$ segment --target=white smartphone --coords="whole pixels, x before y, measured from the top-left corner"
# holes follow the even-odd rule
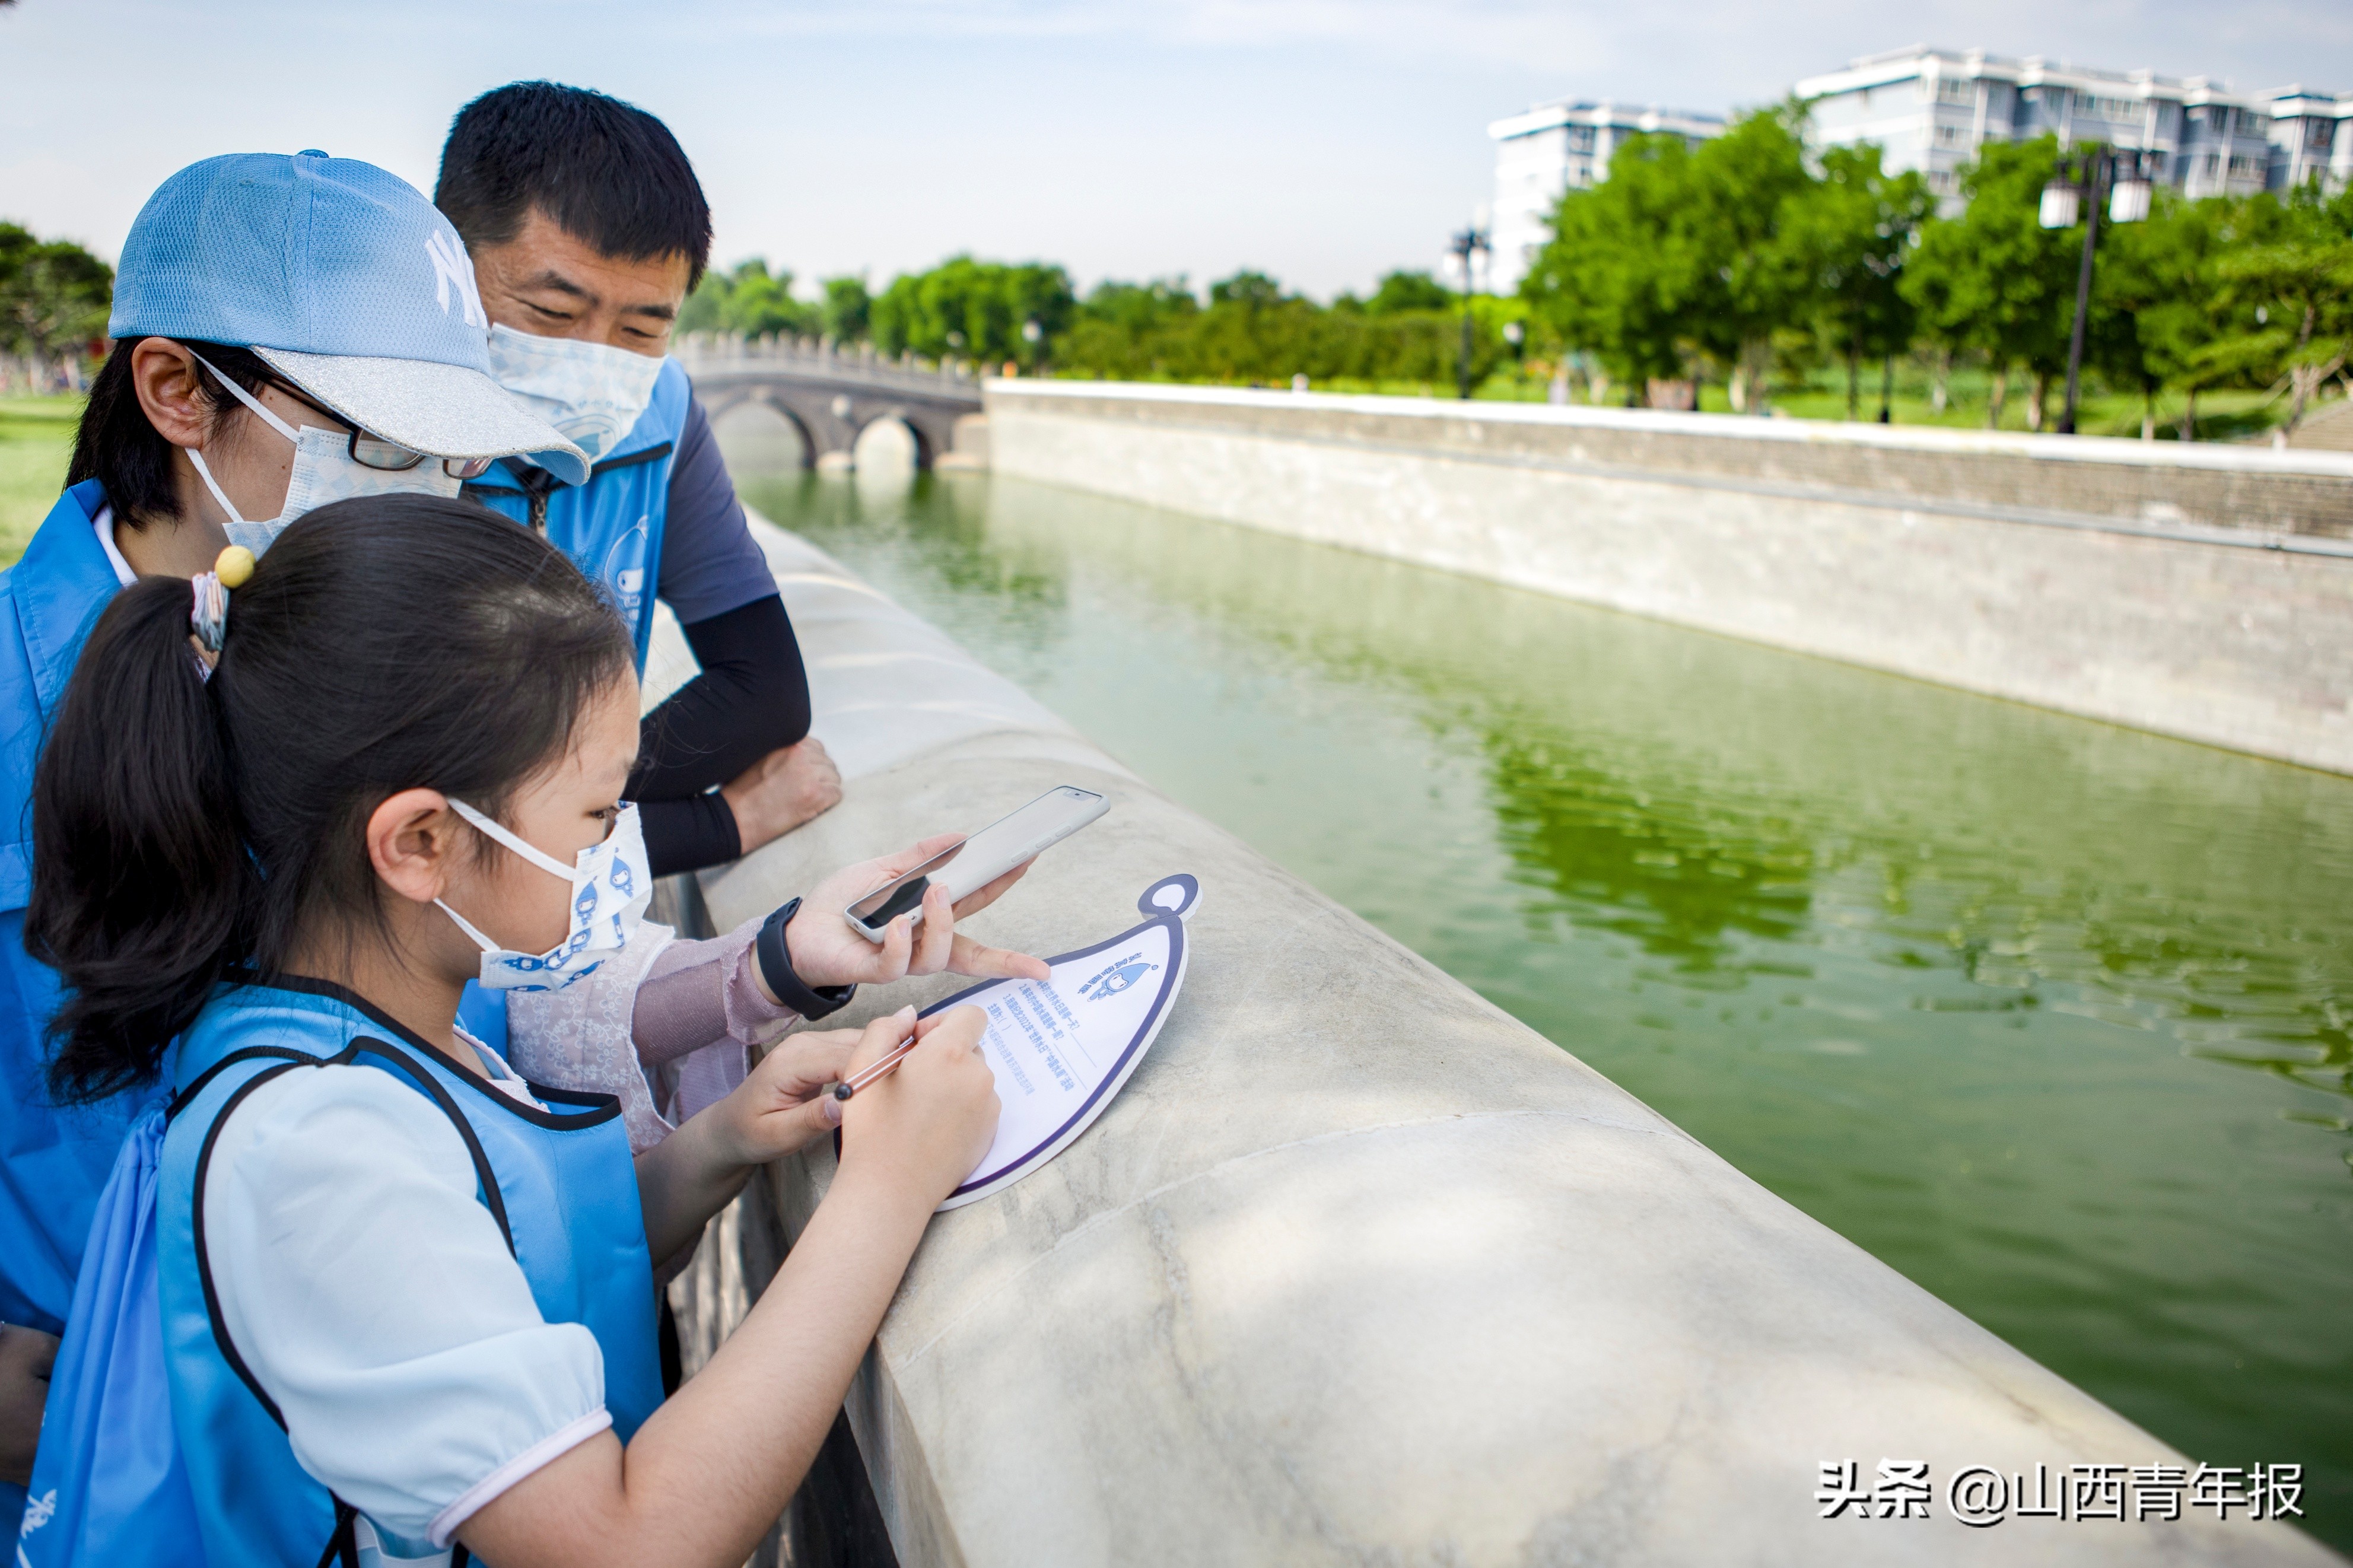
[[[944,885],[952,903],[967,896],[1105,814],[1109,801],[1099,793],[1060,785],[901,875],[874,888],[846,908],[845,914],[852,927],[872,942],[883,942],[891,921],[912,911],[917,924],[922,921],[921,904],[931,885]]]

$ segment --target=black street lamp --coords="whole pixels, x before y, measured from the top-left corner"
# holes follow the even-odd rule
[[[2075,435],[2080,376],[2103,198],[2108,200],[2110,221],[2121,223],[2145,220],[2150,209],[2152,187],[2143,166],[2144,154],[2137,150],[2118,150],[2093,143],[2079,150],[2062,152],[2056,175],[2042,190],[2040,211],[2041,226],[2050,230],[2073,226],[2081,215],[2085,229],[2069,352],[2064,405],[2057,433]]]
[[[1045,331],[1042,321],[1034,315],[1025,321],[1020,331],[1022,338],[1029,347],[1031,354],[1031,371],[1033,374],[1039,374],[1042,368]]]
[[[1459,259],[1462,274],[1462,307],[1461,352],[1458,363],[1458,396],[1463,401],[1472,397],[1471,373],[1473,341],[1472,298],[1473,288],[1472,255],[1476,252],[1492,254],[1488,232],[1475,224],[1455,234],[1449,251]]]

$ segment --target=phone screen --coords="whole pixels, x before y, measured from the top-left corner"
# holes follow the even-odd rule
[[[1071,786],[1059,786],[852,902],[847,912],[860,925],[877,931],[902,914],[916,910],[934,880],[946,886],[951,901],[963,899],[1101,816],[1109,805],[1103,795]]]

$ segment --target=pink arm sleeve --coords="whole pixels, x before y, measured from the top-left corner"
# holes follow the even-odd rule
[[[791,1010],[768,999],[756,978],[754,945],[765,916],[754,918],[723,936],[702,941],[674,940],[653,962],[636,992],[631,1029],[641,1063],[652,1068],[724,1039],[751,1044],[778,1023],[797,1016]]]

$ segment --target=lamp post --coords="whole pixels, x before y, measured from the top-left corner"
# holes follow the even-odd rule
[[[2075,435],[2080,377],[2103,197],[2108,198],[2111,222],[2137,222],[2147,217],[2151,201],[2151,184],[2143,168],[2143,154],[2137,150],[2120,151],[2094,143],[2076,152],[2062,152],[2058,173],[2042,192],[2040,223],[2046,230],[2071,227],[2082,217],[2085,228],[2068,359],[2063,412],[2057,429],[2060,434]]]
[[[1472,257],[1474,252],[1492,253],[1487,231],[1475,224],[1454,235],[1449,252],[1458,258],[1461,270],[1463,289],[1461,352],[1458,363],[1458,396],[1463,401],[1472,397],[1471,367],[1473,342],[1472,299],[1473,285]]]
[[[1525,325],[1517,320],[1504,323],[1503,333],[1513,357],[1514,373],[1514,396],[1516,401],[1520,395],[1520,388],[1524,376],[1524,357],[1525,332]]]
[[[1021,329],[1021,336],[1031,351],[1031,374],[1039,374],[1042,365],[1042,348],[1045,333],[1042,322],[1038,317],[1032,316],[1026,321]]]

